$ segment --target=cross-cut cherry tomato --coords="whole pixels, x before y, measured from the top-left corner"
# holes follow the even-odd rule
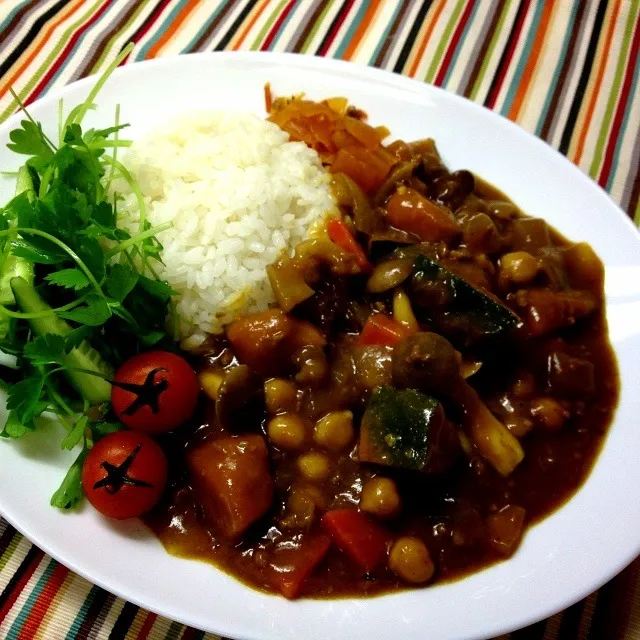
[[[111,401],[113,409],[122,423],[134,430],[150,433],[159,433],[173,430],[190,418],[195,410],[200,388],[195,372],[184,359],[170,352],[152,351],[135,356],[124,363],[117,372],[112,383]]]
[[[147,435],[130,431],[119,431],[106,436],[94,445],[85,458],[82,471],[82,482],[85,493],[90,503],[103,515],[119,519],[123,519],[140,516],[149,510],[159,501],[167,481],[167,459],[159,445]]]

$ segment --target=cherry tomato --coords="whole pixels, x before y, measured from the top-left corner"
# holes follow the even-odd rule
[[[122,423],[134,430],[150,433],[159,433],[173,430],[189,419],[195,410],[200,388],[195,372],[184,359],[170,352],[152,351],[135,356],[123,364],[116,374],[112,386],[111,399],[113,409]]]
[[[122,519],[139,516],[148,511],[159,501],[167,481],[167,459],[159,445],[147,435],[130,431],[121,431],[107,435],[94,445],[85,458],[82,471],[82,482],[85,493],[90,503],[102,514],[113,518]]]

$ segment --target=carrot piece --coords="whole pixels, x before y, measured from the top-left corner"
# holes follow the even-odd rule
[[[294,352],[306,346],[311,346],[324,347],[327,343],[325,336],[311,323],[307,321],[294,318],[291,333],[284,339],[289,351]]]
[[[233,348],[240,362],[263,374],[272,373],[277,367],[282,356],[283,343],[290,334],[294,324],[292,318],[280,309],[268,309],[264,311],[240,317],[233,321],[227,328],[227,337]]]
[[[365,324],[362,332],[358,340],[358,345],[370,345],[393,346],[412,333],[412,332],[395,320],[382,313],[377,313],[370,316]]]
[[[380,142],[379,133],[372,127],[363,121],[347,116],[343,120],[343,125],[346,131],[359,141],[363,146],[372,151],[378,148]]]
[[[348,148],[342,148],[337,152],[335,160],[331,168],[332,173],[345,173],[361,187],[366,192],[370,192],[374,191],[382,185],[392,165],[375,153],[368,150],[362,147],[352,146]]]
[[[270,581],[287,599],[293,599],[298,596],[305,582],[316,567],[323,559],[329,549],[331,541],[327,535],[318,535],[310,538],[304,538],[293,546],[289,544],[275,551],[269,566],[270,570],[269,575]]]
[[[265,109],[268,114],[270,114],[273,106],[273,98],[271,90],[271,86],[268,81],[264,86]]]
[[[448,211],[427,199],[414,189],[408,188],[392,195],[387,204],[387,214],[389,222],[394,226],[402,230],[415,234],[421,241],[436,242],[449,239],[460,233],[460,228],[457,222]]]
[[[346,226],[343,221],[337,218],[332,218],[327,225],[327,231],[330,239],[341,248],[354,256],[357,265],[363,271],[368,271],[372,269],[362,248],[355,239]]]
[[[381,560],[386,550],[388,539],[387,533],[364,514],[356,509],[340,509],[327,512],[322,519],[323,526],[329,531],[336,546],[353,560],[364,573],[369,573],[376,567]]]

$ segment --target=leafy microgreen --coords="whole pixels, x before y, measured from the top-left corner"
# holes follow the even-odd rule
[[[40,402],[44,386],[44,380],[43,376],[35,374],[22,380],[14,385],[10,388],[7,400],[7,409],[10,411],[15,411],[16,416],[23,424],[28,423],[41,413]]]
[[[82,467],[88,450],[85,446],[67,472],[60,486],[53,495],[50,501],[51,506],[66,510],[74,507],[81,501],[83,496],[82,483]]]
[[[106,289],[110,296],[119,302],[122,303],[136,285],[140,276],[133,268],[124,265],[114,264],[111,269],[109,278],[106,283]]]
[[[91,424],[90,427],[92,435],[93,440],[96,442],[103,437],[110,434],[118,431],[122,429],[122,425],[118,422],[110,422],[103,420]]]
[[[7,144],[8,148],[16,153],[24,155],[46,157],[53,156],[54,152],[49,145],[44,136],[41,125],[28,120],[25,120],[20,123],[20,128],[14,130],[10,132],[10,138],[12,142]]]
[[[70,289],[81,290],[89,286],[89,281],[87,277],[83,272],[76,268],[70,268],[51,273],[45,277],[46,280],[58,286]]]
[[[37,337],[33,340],[25,345],[23,353],[26,358],[30,360],[33,365],[64,364],[63,358],[65,345],[65,338],[56,334],[48,333]]]
[[[10,411],[3,429],[0,433],[0,437],[7,438],[13,438],[17,439],[35,430],[35,425],[32,419],[25,421],[21,419],[16,411]]]
[[[73,427],[61,442],[61,449],[71,450],[81,441],[83,437],[88,424],[89,419],[85,414],[78,419]]]
[[[79,347],[83,341],[89,338],[92,332],[92,327],[85,325],[78,327],[65,335],[64,338],[64,349],[65,353],[69,353],[73,349]]]
[[[84,304],[76,307],[70,311],[58,312],[60,317],[82,324],[94,327],[102,326],[111,316],[111,311],[105,299],[95,294],[90,294],[86,299]]]

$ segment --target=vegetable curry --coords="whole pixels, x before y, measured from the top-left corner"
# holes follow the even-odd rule
[[[206,395],[192,424],[160,440],[169,455],[169,489],[163,501],[145,519],[172,553],[208,560],[250,585],[291,598],[365,595],[457,578],[515,553],[527,527],[557,508],[575,492],[588,475],[613,415],[618,391],[616,364],[607,337],[603,295],[603,265],[588,244],[568,242],[541,219],[524,216],[507,197],[469,171],[448,171],[431,140],[382,144],[389,131],[367,125],[364,115],[339,98],[317,103],[298,98],[272,101],[268,93],[269,117],[293,137],[316,149],[330,172],[340,214],[267,269],[277,304],[265,311],[234,320],[223,335],[208,342],[194,363]]]

